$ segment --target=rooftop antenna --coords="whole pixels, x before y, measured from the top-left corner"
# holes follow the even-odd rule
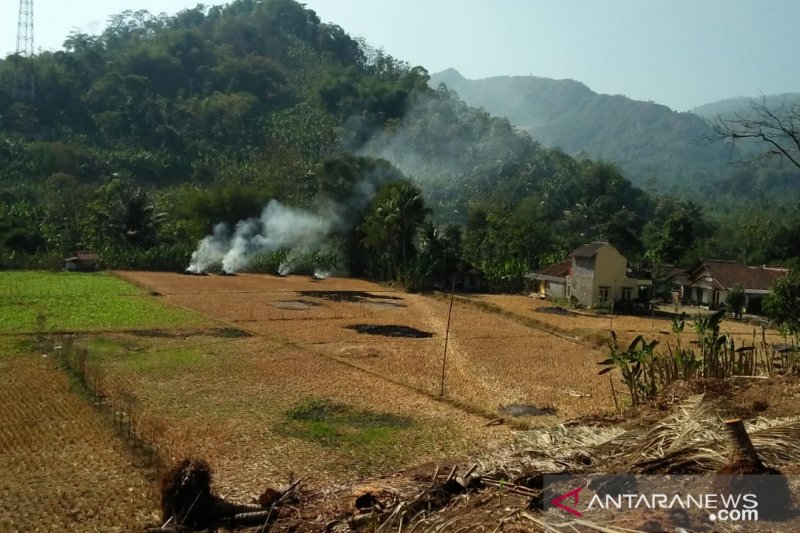
[[[33,0],[20,0],[19,5],[18,26],[17,30],[16,53],[20,58],[24,58],[18,73],[18,88],[21,99],[27,102],[32,103],[34,99],[34,78],[31,61],[34,55],[34,21]]]

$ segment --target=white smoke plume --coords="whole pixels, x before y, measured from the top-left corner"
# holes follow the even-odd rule
[[[291,272],[291,261],[303,253],[318,250],[323,246],[326,238],[338,222],[338,217],[334,211],[323,216],[286,206],[275,200],[270,200],[259,217],[238,221],[232,234],[226,224],[217,224],[212,234],[202,239],[192,257],[187,271],[194,273],[202,273],[219,264],[225,273],[236,273],[248,268],[256,254],[284,249],[289,251],[285,265],[281,265],[282,274]]]
[[[211,267],[222,262],[222,260],[230,246],[229,233],[227,225],[223,223],[218,223],[213,228],[213,233],[205,237],[199,242],[197,250],[193,252],[190,264],[186,271],[197,274],[206,272]]]

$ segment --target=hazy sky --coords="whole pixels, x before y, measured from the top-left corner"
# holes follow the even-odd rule
[[[704,103],[730,97],[800,91],[800,70],[796,62],[800,54],[800,0],[304,0],[307,6],[315,10],[323,21],[335,23],[394,56],[434,72],[453,66],[469,79],[498,75],[531,75],[554,78],[573,78],[601,93],[621,94],[640,100],[652,100],[682,111]],[[76,28],[89,33],[100,31],[110,15],[128,9],[173,13],[196,4],[197,0],[36,0],[36,48],[58,49],[68,33]],[[15,50],[18,0],[0,0],[0,55]]]

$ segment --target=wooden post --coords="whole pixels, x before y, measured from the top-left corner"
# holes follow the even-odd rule
[[[614,306],[615,302],[616,284],[616,277],[614,280],[611,296],[611,306],[610,321],[610,325],[609,327],[610,331],[613,330],[613,326]]]
[[[449,305],[448,318],[446,328],[444,347],[444,351],[440,387],[440,392],[439,396],[443,398],[444,392],[445,376],[447,352],[452,311],[454,296],[454,289],[456,281],[454,277],[451,289],[451,296]]]

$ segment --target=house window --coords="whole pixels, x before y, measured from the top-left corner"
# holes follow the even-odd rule
[[[609,302],[610,300],[610,287],[605,287],[601,286],[600,288],[599,286],[599,301],[601,304],[605,304]]]
[[[629,301],[631,300],[632,290],[630,287],[623,287],[622,290],[622,300],[625,301]]]

